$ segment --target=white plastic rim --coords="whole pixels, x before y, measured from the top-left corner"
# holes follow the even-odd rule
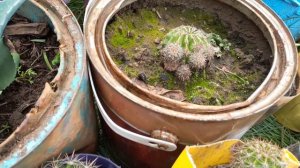
[[[101,115],[109,127],[117,134],[127,139],[140,144],[157,149],[170,152],[175,151],[177,148],[176,144],[169,142],[144,136],[130,131],[123,128],[117,125],[109,116],[105,110],[101,102],[100,101],[95,88],[91,71],[89,66],[88,68],[90,80],[91,85],[94,96]]]

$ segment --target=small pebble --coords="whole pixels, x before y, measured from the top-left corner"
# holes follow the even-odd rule
[[[138,75],[138,79],[144,82],[145,83],[147,83],[147,78],[145,74],[146,73],[141,73]]]
[[[163,83],[167,83],[169,80],[169,76],[165,73],[161,73],[160,75],[160,79]]]
[[[138,67],[140,65],[136,62],[134,62],[133,65],[134,67]]]
[[[123,28],[124,27],[120,26],[118,28],[119,33],[123,33]]]
[[[158,38],[157,37],[154,41],[155,44],[160,44],[161,40]]]
[[[160,28],[159,31],[165,32],[167,30],[164,28]]]
[[[134,36],[134,32],[132,31],[128,31],[127,34],[128,39],[129,38],[133,38]]]
[[[117,57],[123,62],[124,62],[128,61],[127,56],[127,55],[126,51],[122,50],[117,54]]]

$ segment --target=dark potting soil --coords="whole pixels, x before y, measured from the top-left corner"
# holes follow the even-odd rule
[[[206,105],[224,105],[238,102],[246,100],[261,84],[267,75],[271,66],[272,58],[270,48],[262,34],[255,24],[238,12],[233,12],[226,6],[220,6],[220,4],[207,4],[201,7],[201,4],[216,2],[205,1],[201,2],[193,1],[187,3],[177,0],[172,1],[173,6],[163,1],[139,1],[121,10],[111,21],[106,31],[106,39],[109,51],[114,61],[125,74],[143,88],[144,84],[158,89],[163,88],[170,91],[179,90],[183,92],[174,92],[173,97],[168,97],[177,100],[190,102],[195,104]],[[229,51],[222,51],[221,57],[212,59],[207,67],[199,72],[193,72],[189,81],[181,82],[176,76],[175,72],[169,72],[164,69],[162,57],[160,56],[161,42],[167,33],[171,30],[182,25],[192,26],[202,30],[207,33],[213,33],[218,35],[223,39],[227,39],[231,44]],[[183,4],[187,6],[180,6]]]
[[[47,65],[44,57],[46,56],[50,64],[53,59],[58,57],[57,53],[59,53],[59,44],[55,33],[51,31],[41,32],[44,34],[26,35],[26,31],[31,31],[34,27],[30,30],[26,30],[21,27],[20,29],[14,29],[16,34],[20,33],[25,35],[11,35],[4,37],[11,41],[15,49],[20,56],[20,63],[16,79],[8,88],[6,88],[0,96],[0,143],[4,141],[21,123],[26,115],[34,105],[43,91],[46,82],[50,82],[56,75],[59,64],[59,62],[51,65],[53,69],[52,71]],[[16,15],[10,21],[9,25],[16,25],[22,23],[30,23],[29,19]]]

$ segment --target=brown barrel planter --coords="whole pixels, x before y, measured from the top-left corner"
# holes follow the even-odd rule
[[[101,98],[107,112],[113,121],[128,129],[134,128],[135,132],[142,133],[149,136],[156,131],[161,131],[165,132],[172,137],[178,137],[178,144],[184,145],[189,144],[204,144],[230,138],[239,138],[258,121],[263,117],[271,113],[267,111],[272,107],[276,107],[276,103],[280,100],[289,89],[295,79],[298,64],[296,48],[294,46],[294,42],[283,22],[268,8],[262,2],[253,0],[246,1],[240,0],[233,1],[217,0],[212,1],[204,0],[195,0],[189,1],[189,5],[198,6],[223,6],[229,9],[229,11],[253,22],[252,26],[258,30],[257,39],[265,39],[271,48],[274,60],[269,74],[264,82],[256,92],[247,101],[225,106],[203,106],[179,102],[155,95],[134,84],[114,63],[111,58],[106,45],[104,36],[107,24],[114,14],[124,7],[136,1],[133,0],[93,0],[88,6],[85,22],[85,36],[86,44],[91,64],[91,72],[95,88],[95,94]],[[138,160],[142,165],[136,164],[133,167],[155,167],[146,161],[142,155],[135,151],[140,150],[146,153],[150,150],[149,147],[141,146],[134,150],[129,150],[132,148],[126,148],[122,153]],[[123,145],[132,146],[137,145],[129,141],[125,142],[122,140],[118,141],[116,135],[109,133],[115,144],[119,143]],[[163,0],[159,3],[170,2],[174,4],[185,4],[183,0]],[[164,163],[163,157],[159,157],[151,162]],[[169,139],[163,136],[154,136],[155,138],[167,141]],[[158,156],[163,156],[164,151],[156,150]],[[167,164],[161,167],[170,166],[171,162],[165,163]],[[150,156],[155,154],[150,152],[149,159],[151,160]],[[114,147],[120,147],[120,145],[114,145]],[[213,8],[208,8],[213,12]],[[223,19],[222,15],[218,16]],[[161,148],[165,150],[169,149]]]

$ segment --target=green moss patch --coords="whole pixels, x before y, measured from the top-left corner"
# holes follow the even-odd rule
[[[246,100],[255,90],[261,83],[266,75],[267,70],[263,70],[255,68],[244,70],[240,70],[244,65],[245,54],[241,56],[236,53],[234,42],[229,41],[234,45],[227,51],[222,51],[222,57],[213,61],[209,67],[196,73],[193,73],[192,78],[187,82],[180,82],[176,77],[174,73],[166,72],[162,66],[162,61],[159,52],[160,42],[169,31],[182,25],[189,25],[201,29],[207,33],[213,33],[225,39],[228,38],[227,29],[215,15],[204,11],[200,9],[186,9],[180,6],[172,7],[143,8],[131,10],[127,9],[114,17],[113,21],[108,26],[106,35],[109,49],[114,60],[121,70],[131,78],[137,78],[141,73],[145,74],[147,80],[147,84],[172,90],[179,89],[183,91],[188,102],[199,104],[214,105],[224,105]],[[125,58],[118,56],[118,54],[121,50],[125,50]],[[147,53],[139,54],[143,49],[147,49]],[[188,57],[184,59],[188,62]],[[222,70],[223,67],[228,70]]]

